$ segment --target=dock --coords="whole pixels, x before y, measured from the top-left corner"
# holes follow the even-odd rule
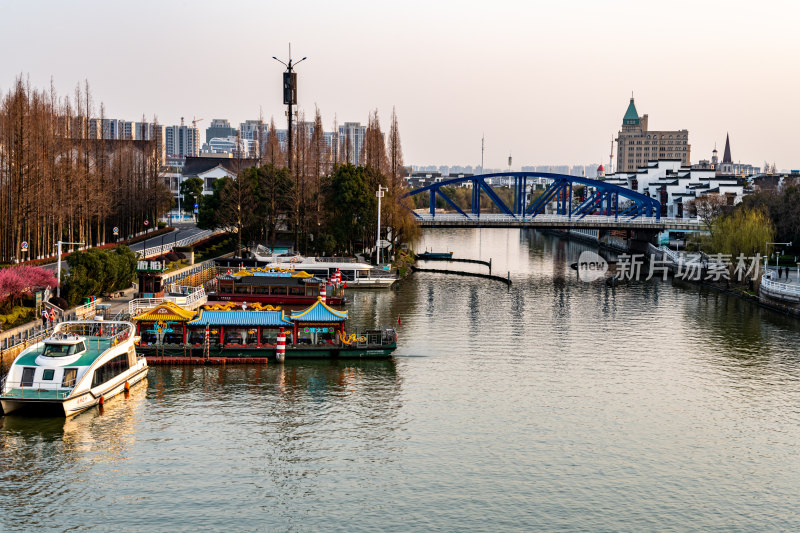
[[[437,273],[472,277],[476,277],[498,281],[511,285],[510,272],[506,278],[490,274],[485,274],[461,271],[457,271],[441,269],[434,269],[420,268],[415,266],[411,266],[411,271],[416,272]]]

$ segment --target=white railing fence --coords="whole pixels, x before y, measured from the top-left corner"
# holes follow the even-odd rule
[[[781,296],[781,295],[794,297],[800,299],[800,287],[796,284],[790,284],[778,282],[771,279],[768,274],[762,277],[761,284],[761,288],[771,295]]]
[[[189,237],[173,242],[164,242],[164,244],[150,247],[142,251],[135,252],[144,258],[162,254],[172,250],[175,247],[186,246],[211,236],[214,232],[210,230],[206,230]]]

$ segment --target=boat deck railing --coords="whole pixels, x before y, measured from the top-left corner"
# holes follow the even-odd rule
[[[14,381],[8,380],[8,375],[0,379],[0,394],[3,398],[20,399],[55,400],[62,400],[67,398],[73,389],[51,381]]]

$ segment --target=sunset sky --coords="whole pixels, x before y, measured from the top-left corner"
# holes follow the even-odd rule
[[[771,0],[757,2],[702,0],[665,2],[574,0],[570,2],[305,1],[301,2],[140,1],[132,2],[4,2],[0,24],[0,91],[5,92],[21,72],[35,87],[49,87],[51,76],[59,94],[70,94],[77,82],[88,78],[97,102],[104,102],[107,116],[135,121],[156,115],[161,123],[177,124],[182,116],[200,118],[201,139],[212,118],[227,118],[234,124],[259,116],[259,109],[285,127],[284,108],[281,104],[281,66],[270,57],[286,59],[290,41],[294,58],[309,57],[298,67],[300,108],[310,117],[318,104],[327,130],[335,120],[366,122],[369,110],[377,108],[386,128],[394,105],[399,117],[406,164],[480,164],[481,134],[486,134],[486,167],[503,167],[510,152],[515,165],[607,163],[611,137],[618,131],[632,91],[640,114],[648,113],[651,129],[689,129],[693,162],[708,157],[716,141],[720,150],[729,131],[734,160],[761,166],[766,159],[785,169],[800,167],[796,127],[800,120],[800,42],[797,38],[800,2]]]

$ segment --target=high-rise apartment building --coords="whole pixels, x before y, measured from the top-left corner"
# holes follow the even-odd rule
[[[247,120],[240,124],[240,134],[243,139],[254,140],[258,140],[259,136],[259,131],[261,131],[262,138],[266,138],[266,134],[269,126],[260,120]]]
[[[341,146],[339,152],[341,160],[357,165],[359,164],[359,159],[364,141],[366,127],[357,122],[347,122],[339,126],[339,142]]]
[[[180,126],[169,126],[165,128],[165,144],[167,156],[178,156],[183,157],[199,155],[201,145],[200,141],[199,130],[193,126],[191,127],[184,124],[184,120],[182,117]]]
[[[212,119],[210,126],[206,130],[206,143],[208,143],[215,138],[220,138],[235,137],[238,132],[235,127],[234,129],[227,119]]]
[[[634,172],[640,167],[646,166],[648,161],[655,160],[680,160],[682,166],[690,166],[690,146],[688,142],[688,130],[652,131],[648,129],[648,115],[639,116],[636,108],[632,97],[623,119],[622,128],[617,137],[617,172]]]

